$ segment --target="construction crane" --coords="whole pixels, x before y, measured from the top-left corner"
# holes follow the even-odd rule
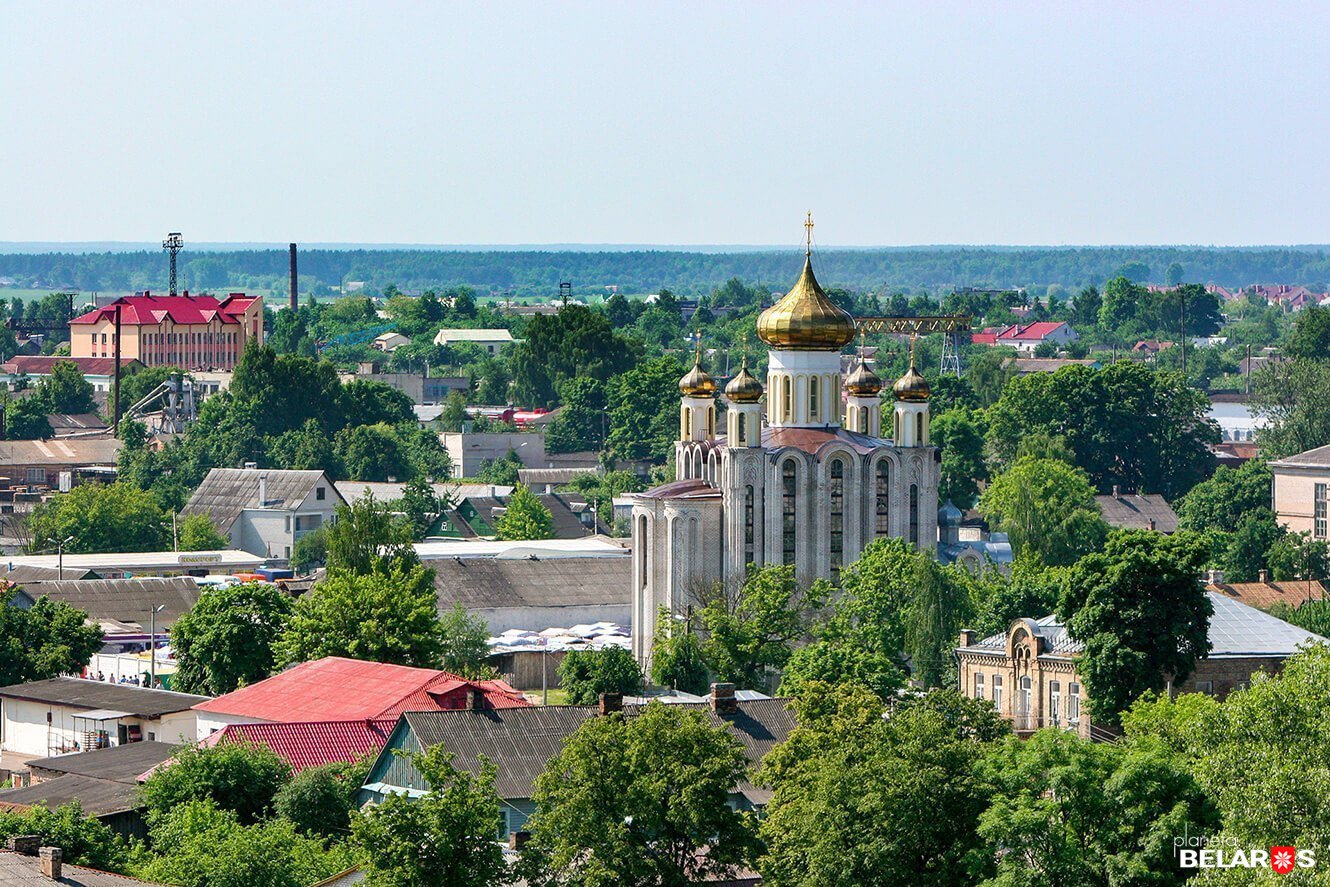
[[[68,331],[69,322],[74,316],[74,301],[77,293],[69,291],[51,293],[51,295],[62,297],[65,301],[63,318],[58,316],[51,320],[16,320],[10,316],[5,322],[6,327],[17,332],[45,332]]]
[[[856,321],[861,332],[919,335],[940,333],[944,335],[940,367],[941,375],[952,374],[960,378],[961,370],[959,351],[959,336],[970,331],[972,318],[968,315],[902,316],[858,317]]]

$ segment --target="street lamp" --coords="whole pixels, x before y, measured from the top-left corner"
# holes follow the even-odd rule
[[[68,544],[75,538],[71,535],[57,543],[58,563],[58,579],[63,580],[63,557],[64,547]]]
[[[155,663],[156,659],[156,637],[155,624],[156,614],[164,609],[166,605],[160,605],[150,610],[150,675],[149,688],[155,687],[156,679]]]

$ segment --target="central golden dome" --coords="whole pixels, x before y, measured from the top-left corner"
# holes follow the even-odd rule
[[[811,256],[806,255],[804,268],[794,287],[780,300],[761,314],[757,323],[757,336],[769,346],[775,349],[817,351],[838,351],[855,338],[856,326],[853,317],[832,303],[815,279],[811,264]]]

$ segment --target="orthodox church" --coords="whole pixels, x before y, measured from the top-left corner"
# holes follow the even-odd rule
[[[856,337],[856,321],[827,297],[814,276],[810,249],[795,287],[759,317],[756,334],[770,349],[765,385],[744,365],[724,388],[725,434],[717,434],[717,385],[702,366],[700,346],[691,369],[680,381],[680,426],[676,452],[676,480],[635,496],[632,513],[633,565],[633,644],[638,661],[647,662],[661,607],[681,616],[693,602],[696,591],[718,581],[740,581],[749,565],[793,564],[801,584],[820,578],[834,580],[877,537],[900,537],[933,552],[937,543],[939,451],[930,445],[929,385],[913,365],[893,386],[890,437],[883,437],[883,382],[861,359],[843,379],[840,352]]]

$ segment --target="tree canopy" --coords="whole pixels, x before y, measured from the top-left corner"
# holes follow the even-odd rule
[[[0,589],[0,687],[47,679],[63,674],[78,673],[102,647],[102,632],[98,626],[87,624],[88,614],[65,603],[40,595],[30,608],[24,609],[9,602],[16,589],[5,582]]]
[[[221,695],[268,677],[276,666],[274,648],[287,626],[294,608],[291,597],[272,585],[256,581],[205,588],[192,608],[175,622],[170,631],[171,642],[178,665],[173,684],[175,690],[212,696]]]

